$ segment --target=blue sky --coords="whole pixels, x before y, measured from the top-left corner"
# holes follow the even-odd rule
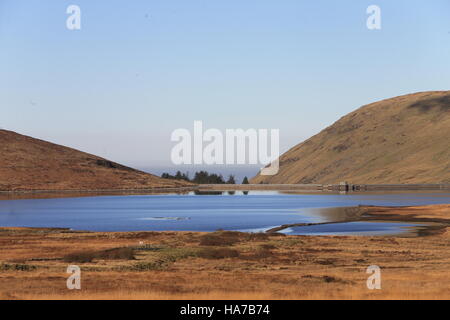
[[[177,128],[192,128],[194,120],[202,120],[206,128],[279,128],[281,132],[281,146],[284,151],[321,130],[357,107],[381,99],[419,91],[450,89],[450,0],[424,1],[420,0],[372,1],[240,0],[214,1],[208,0],[122,1],[80,0],[0,0],[0,127],[76,148],[133,166],[148,167],[170,164],[170,133]],[[382,13],[382,30],[375,31],[366,29],[366,8],[373,4],[380,6]],[[80,5],[82,30],[71,31],[66,28],[66,9],[70,4]]]

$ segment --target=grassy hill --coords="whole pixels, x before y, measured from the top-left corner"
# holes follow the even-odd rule
[[[109,190],[142,189],[161,188],[185,186],[189,183],[178,181],[168,180],[124,166],[102,158],[73,149],[4,130],[0,130],[0,191],[51,190]]]
[[[380,184],[413,183],[450,183],[450,90],[439,92],[423,92],[392,98],[364,106],[345,116],[318,134],[293,148],[280,157],[280,172],[274,176],[257,176],[252,179],[251,183],[276,183],[280,184],[309,183],[338,183],[343,180],[352,183]]]

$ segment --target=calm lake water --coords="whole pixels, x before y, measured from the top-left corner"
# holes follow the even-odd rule
[[[219,229],[254,232],[259,232],[285,224],[345,221],[348,217],[343,207],[349,207],[362,205],[400,206],[450,203],[450,193],[357,194],[286,194],[274,192],[250,192],[247,196],[238,191],[235,195],[174,195],[145,195],[99,196],[72,198],[31,199],[23,200],[0,200],[0,226],[9,227],[53,227],[70,228],[76,230],[103,231],[215,231]],[[409,223],[381,222],[352,222],[325,225],[289,228],[283,231],[288,234],[362,234],[368,235],[395,234],[407,230],[414,225]]]

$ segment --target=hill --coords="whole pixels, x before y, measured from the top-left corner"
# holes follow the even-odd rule
[[[280,157],[280,172],[274,176],[257,176],[252,179],[252,183],[303,184],[316,183],[331,184],[347,181],[351,183],[374,184],[450,183],[450,91],[418,93],[392,98],[364,106],[345,116],[318,134],[294,147]]]
[[[41,140],[18,134],[12,131],[0,130],[0,191],[62,190],[121,190],[162,188],[186,186],[190,183],[163,179],[153,175],[127,167],[111,161],[73,149]]]

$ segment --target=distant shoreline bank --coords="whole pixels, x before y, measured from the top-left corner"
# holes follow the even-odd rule
[[[323,192],[332,191],[363,192],[368,191],[421,191],[446,190],[450,191],[450,184],[358,184],[343,183],[339,184],[249,184],[245,185],[239,184],[209,184],[180,187],[154,188],[138,189],[114,189],[60,190],[0,190],[0,194],[20,194],[59,193],[69,194],[70,193],[112,193],[154,193],[177,192],[204,191],[325,191]]]
[[[256,191],[260,190],[262,191],[266,190],[273,191],[345,191],[350,192],[379,191],[409,191],[432,190],[450,190],[450,184],[353,184],[345,182],[338,184],[259,184],[237,185],[202,185],[198,186],[199,190],[224,191]]]
[[[319,194],[324,193],[362,194],[368,192],[397,192],[420,191],[437,191],[450,192],[450,184],[355,184],[343,183],[341,184],[244,184],[209,184],[180,187],[152,188],[144,189],[107,189],[77,190],[0,190],[0,201],[2,197],[17,196],[25,200],[29,196],[32,198],[37,195],[53,197],[87,196],[104,195],[118,196],[121,195],[142,195],[165,194],[183,194],[193,192],[203,193],[207,194],[211,192],[258,191],[269,191],[317,193]]]

